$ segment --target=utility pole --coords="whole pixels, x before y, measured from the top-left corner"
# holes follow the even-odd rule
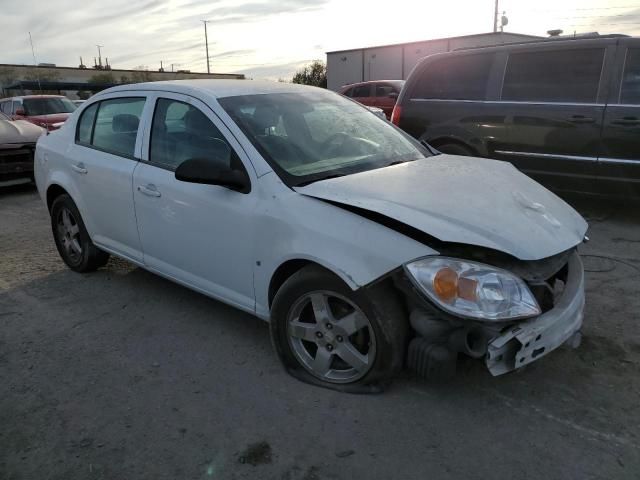
[[[33,45],[32,37],[30,31],[28,33],[31,47],[34,65],[36,68],[35,72],[38,83],[38,87],[40,92],[40,94],[42,94],[42,90],[41,86],[40,77],[39,73],[37,69],[37,64],[34,46]]]
[[[498,31],[498,24],[499,4],[499,0],[495,0],[495,6],[494,15],[493,20],[494,18],[493,27],[493,31],[494,33]]]
[[[207,66],[207,73],[210,74],[210,68],[209,57],[208,46],[207,27],[208,20],[200,20],[204,23],[205,39],[206,52]]]

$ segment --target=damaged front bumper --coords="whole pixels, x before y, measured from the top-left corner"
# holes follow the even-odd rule
[[[567,282],[564,290],[552,309],[534,319],[517,324],[490,341],[487,349],[486,364],[490,372],[495,376],[500,375],[524,366],[543,357],[569,340],[579,338],[583,320],[583,311],[585,302],[584,287],[584,273],[582,263],[576,251],[569,257]]]
[[[417,335],[410,343],[408,351],[408,365],[420,375],[431,380],[444,380],[454,375],[457,355],[461,353],[478,359],[483,358],[491,374],[497,376],[525,366],[541,358],[565,343],[575,347],[579,344],[585,300],[584,289],[584,270],[578,253],[574,251],[567,258],[564,288],[553,301],[553,306],[539,316],[501,326],[490,322],[470,321],[448,315],[423,302],[415,302],[411,309],[410,322]]]

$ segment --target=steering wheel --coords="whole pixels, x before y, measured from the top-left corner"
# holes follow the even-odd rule
[[[337,150],[347,141],[351,140],[351,137],[347,133],[343,132],[337,132],[326,139],[323,143],[321,148],[323,149],[325,155],[337,153]],[[338,142],[341,138],[342,140]]]

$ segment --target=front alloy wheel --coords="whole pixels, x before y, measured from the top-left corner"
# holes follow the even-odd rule
[[[362,378],[371,368],[376,355],[376,343],[372,325],[360,308],[351,301],[338,293],[329,291],[317,291],[302,296],[291,308],[287,322],[289,341],[294,356],[306,370],[320,380],[336,383],[349,383]]]
[[[359,393],[380,392],[402,367],[408,331],[407,317],[399,297],[391,281],[383,281],[369,287],[353,290],[333,273],[317,265],[308,265],[291,275],[278,290],[271,305],[270,331],[273,344],[287,371],[301,381],[346,392]]]

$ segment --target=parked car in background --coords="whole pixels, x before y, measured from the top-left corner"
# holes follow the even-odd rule
[[[559,39],[465,50],[435,55],[423,59],[412,72],[395,108],[392,121],[416,138],[428,142],[442,152],[470,156],[482,156],[508,161],[543,184],[554,189],[609,194],[640,196],[640,39],[621,36],[604,36],[591,38]]]
[[[366,392],[382,388],[404,364],[408,346],[409,364],[424,376],[453,374],[459,352],[484,361],[492,374],[499,375],[536,361],[566,342],[579,341],[584,302],[583,269],[576,247],[583,241],[587,225],[581,216],[562,200],[505,162],[438,154],[354,102],[326,89],[275,82],[208,80],[141,83],[110,88],[92,97],[57,133],[43,137],[36,146],[36,185],[50,214],[55,244],[64,262],[76,272],[89,272],[107,263],[109,253],[269,321],[273,344],[288,372],[305,381],[342,390]]]
[[[380,80],[378,81],[371,81],[352,84],[343,86],[338,92],[365,105],[381,108],[384,112],[388,119],[390,119],[393,108],[405,82],[404,80]]]
[[[34,151],[37,140],[46,130],[25,120],[13,120],[4,114],[0,112],[0,186],[4,186],[26,178],[32,178],[33,174],[33,165]]]
[[[15,120],[23,119],[49,130],[55,130],[59,128],[69,116],[77,107],[73,102],[64,96],[58,95],[30,95],[13,97],[0,100],[0,111]]]

